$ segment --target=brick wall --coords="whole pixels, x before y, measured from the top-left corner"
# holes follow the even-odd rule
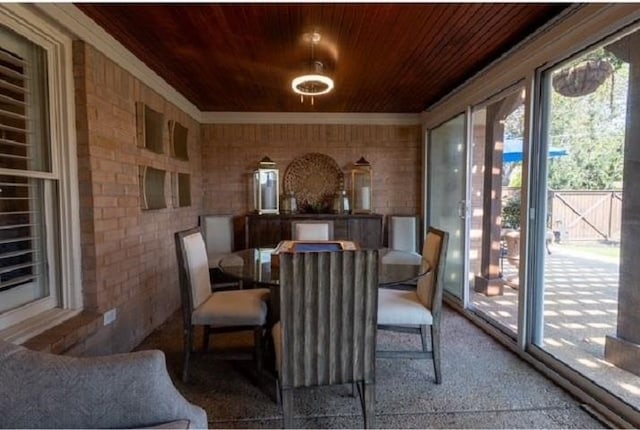
[[[74,41],[74,69],[80,201],[83,294],[85,309],[82,314],[28,341],[27,347],[59,353],[87,355],[129,351],[180,307],[180,299],[173,236],[174,232],[197,225],[197,216],[203,213],[222,213],[245,214],[249,209],[249,175],[266,154],[277,162],[281,175],[294,158],[309,152],[319,152],[331,156],[347,175],[351,164],[363,155],[373,166],[373,205],[375,212],[386,214],[416,214],[421,212],[421,126],[343,125],[201,125],[89,45]],[[188,141],[189,161],[181,161],[168,156],[168,128],[164,132],[165,154],[157,154],[136,145],[136,102],[143,102],[154,110],[163,113],[165,122],[176,120],[189,129]],[[139,165],[191,174],[191,206],[187,208],[171,208],[170,181],[166,180],[168,209],[145,211],[141,209]],[[107,327],[102,324],[103,313],[114,308],[117,312],[117,320]]]
[[[30,340],[30,346],[74,354],[96,354],[129,351],[180,307],[180,302],[173,232],[195,226],[201,210],[201,163],[199,124],[89,45],[82,42],[74,42],[74,74],[76,97],[80,194],[83,292],[85,312],[74,321],[64,324],[70,331],[64,334],[59,327]],[[170,180],[165,181],[168,209],[145,211],[141,209],[138,165],[150,166],[172,172],[190,173],[192,206],[185,208],[172,208]],[[156,111],[164,113],[164,145],[167,154],[157,154],[136,146],[136,102],[143,102]],[[190,161],[180,161],[168,155],[169,137],[166,122],[174,119],[188,128],[188,148]],[[102,327],[102,313],[113,308],[117,309],[117,320],[111,325]],[[86,320],[87,324],[77,323]]]
[[[225,213],[242,214],[250,210],[250,173],[257,167],[259,160],[266,155],[276,162],[282,178],[289,163],[295,158],[310,152],[324,153],[334,159],[348,178],[351,164],[363,156],[371,163],[373,170],[373,208],[376,213],[387,214],[421,214],[421,175],[422,163],[421,126],[377,125],[270,125],[244,124],[240,125],[201,125],[202,141],[203,168],[207,173],[203,178],[203,210],[208,213]]]

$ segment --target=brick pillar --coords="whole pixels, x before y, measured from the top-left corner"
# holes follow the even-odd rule
[[[629,87],[624,154],[623,192],[621,238],[620,284],[618,294],[618,315],[616,336],[606,336],[605,349],[605,359],[617,366],[640,376],[640,307],[640,289],[638,285],[640,278],[640,266],[637,261],[640,251],[640,180],[640,34],[636,33],[616,43],[612,50],[619,57],[630,63]]]
[[[483,236],[481,259],[481,276],[475,276],[474,290],[489,296],[502,295],[504,283],[500,276],[500,268],[499,264],[500,258],[502,191],[503,154],[504,150],[504,126],[501,122],[519,106],[523,103],[523,94],[518,91],[487,107],[486,112],[485,155],[484,163],[483,216],[482,228]]]

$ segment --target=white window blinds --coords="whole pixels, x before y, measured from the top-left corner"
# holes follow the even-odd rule
[[[51,175],[41,174],[50,171],[47,114],[46,68],[44,50],[25,39],[6,30],[0,30],[0,313],[51,296],[47,271],[47,252],[46,219],[55,219],[56,207],[53,197],[57,182]]]

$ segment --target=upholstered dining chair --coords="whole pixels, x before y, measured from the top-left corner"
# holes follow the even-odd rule
[[[183,318],[184,358],[182,379],[186,382],[188,378],[188,367],[194,339],[194,331],[197,326],[204,326],[204,351],[208,348],[209,338],[212,333],[252,330],[254,334],[254,357],[260,370],[262,363],[262,342],[267,316],[267,302],[270,290],[263,288],[212,292],[210,281],[208,260],[204,242],[200,229],[194,228],[175,233],[175,242],[180,284]]]
[[[292,221],[291,225],[292,227],[292,240],[333,240],[333,220],[305,220],[303,221]]]
[[[234,236],[233,215],[210,215],[208,214],[199,216],[199,224],[205,243],[210,269],[213,269],[212,274],[212,284],[215,289],[230,287],[238,287],[242,285],[240,281],[232,279],[223,274],[218,265],[222,259],[229,256],[234,251]]]
[[[421,334],[422,351],[377,351],[378,358],[433,358],[433,363],[436,383],[440,384],[442,380],[441,371],[440,334],[441,313],[443,290],[443,277],[449,236],[446,232],[429,226],[423,248],[422,261],[422,267],[427,273],[418,280],[417,287],[409,290],[404,290],[380,288],[378,302],[378,329]],[[430,337],[431,345],[428,345],[428,337]],[[426,329],[430,328],[430,336]]]
[[[422,257],[418,252],[418,240],[420,227],[418,216],[409,216],[393,215],[388,217],[388,246],[389,250],[382,258],[382,264],[413,264],[417,265],[421,264]]]
[[[280,269],[280,285],[277,300],[279,305],[280,321],[274,325],[272,332],[276,356],[276,366],[278,377],[278,403],[282,407],[284,428],[293,428],[293,392],[294,388],[341,384],[351,384],[357,388],[363,410],[365,427],[373,427],[375,422],[375,365],[378,270],[378,257],[376,249],[353,251],[282,253],[279,260]]]

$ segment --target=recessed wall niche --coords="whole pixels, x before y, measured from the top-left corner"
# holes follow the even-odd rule
[[[172,174],[173,202],[173,207],[187,207],[191,205],[190,179],[190,175],[185,173],[180,173],[176,172]]]
[[[165,171],[163,170],[147,166],[139,166],[140,197],[142,209],[147,210],[159,209],[166,208],[165,191]]]
[[[150,108],[145,104],[141,102],[136,102],[136,117],[137,139],[137,145],[159,154],[164,154],[163,133],[164,115]]]
[[[168,124],[170,141],[170,145],[171,155],[176,158],[183,160],[188,161],[188,144],[187,146],[188,129],[178,122],[171,119]]]

